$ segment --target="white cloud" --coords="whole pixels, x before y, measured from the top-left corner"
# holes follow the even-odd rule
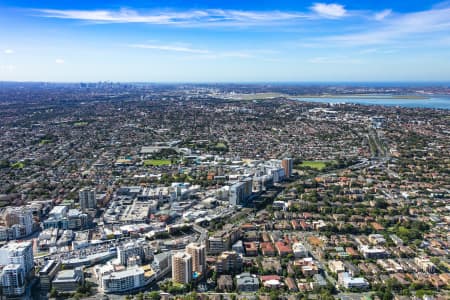
[[[7,55],[12,54],[13,54],[16,52],[12,49],[6,49],[2,52],[5,54],[9,54]]]
[[[13,71],[17,68],[16,67],[15,65],[8,64],[10,65],[0,65],[0,71],[12,72]]]
[[[315,3],[311,8],[311,10],[318,14],[320,16],[328,18],[339,18],[343,17],[347,15],[347,11],[344,7],[343,5],[337,4],[336,4]]]
[[[386,9],[382,11],[377,13],[374,15],[374,19],[378,21],[384,20],[384,19],[392,14],[392,10],[390,9]]]
[[[363,62],[360,59],[352,58],[344,56],[336,56],[330,57],[324,56],[326,57],[314,57],[308,60],[309,63],[316,64],[359,64]]]
[[[348,46],[365,45],[373,45],[400,42],[404,42],[414,37],[416,42],[421,37],[422,42],[434,39],[441,39],[450,36],[450,7],[439,9],[435,9],[398,15],[394,18],[388,18],[372,29],[364,32],[359,32],[333,36],[327,37],[320,39],[326,41]]]
[[[311,18],[311,15],[303,13],[297,12],[265,11],[246,11],[236,10],[214,9],[179,11],[156,11],[149,13],[141,13],[137,11],[128,9],[121,9],[117,11],[105,10],[68,10],[46,9],[33,10],[38,13],[38,16],[51,18],[70,19],[101,23],[142,23],[164,25],[197,26],[210,26],[214,25],[227,26],[257,26],[275,23],[287,22],[307,18]]]
[[[178,52],[188,54],[199,55],[203,58],[209,59],[226,58],[234,57],[235,58],[263,58],[267,55],[272,55],[278,53],[277,51],[266,49],[249,50],[229,51],[214,51],[206,49],[194,48],[185,45],[175,44],[163,45],[165,44],[132,44],[127,46],[133,48],[155,50],[159,51],[172,52]]]
[[[58,59],[55,59],[55,63],[58,64],[64,64],[65,63],[64,59],[60,58],[56,58]]]
[[[149,49],[165,51],[174,52],[181,52],[197,54],[208,54],[211,52],[210,51],[202,49],[196,49],[187,47],[168,45],[147,44],[134,44],[129,46],[133,48]]]

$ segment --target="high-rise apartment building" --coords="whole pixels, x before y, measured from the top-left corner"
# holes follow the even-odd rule
[[[230,187],[229,196],[229,201],[231,205],[242,205],[246,204],[247,200],[251,196],[252,192],[252,185],[253,183],[251,178],[248,178],[243,181],[236,183]]]
[[[25,291],[27,277],[34,268],[34,259],[32,247],[32,242],[11,242],[0,248],[0,265],[4,265],[1,275],[1,281],[4,295],[15,296],[22,295]]]
[[[281,160],[281,165],[285,172],[285,176],[286,178],[290,178],[292,176],[293,164],[293,159],[291,158],[285,158]]]
[[[176,252],[172,257],[172,280],[177,283],[187,284],[191,282],[192,278],[192,257],[188,253],[182,252]]]
[[[2,247],[0,249],[0,265],[16,264],[20,264],[24,271],[26,275],[33,269],[34,265],[34,259],[32,247],[32,242],[26,241],[28,242],[10,242]]]
[[[79,191],[79,201],[82,212],[83,211],[90,209],[95,209],[97,206],[95,189],[91,188],[84,188]]]
[[[30,235],[33,231],[33,218],[32,211],[28,209],[21,207],[8,207],[5,216],[5,224],[9,227],[13,229],[13,233],[12,236],[15,240],[25,236]]]
[[[2,273],[1,279],[3,291],[3,294],[7,296],[16,296],[24,294],[25,292],[26,283],[24,270],[20,264],[9,264],[3,268]]]
[[[243,263],[242,256],[234,251],[226,251],[219,255],[216,262],[216,269],[217,273],[222,274],[233,274],[238,273],[242,271]]]
[[[196,243],[191,243],[186,247],[186,251],[192,258],[192,268],[193,272],[204,273],[206,269],[206,247],[207,246]]]

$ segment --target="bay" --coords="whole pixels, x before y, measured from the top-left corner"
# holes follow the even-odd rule
[[[344,97],[338,96],[340,97],[297,97],[292,99],[299,101],[311,102],[326,103],[345,103],[350,104],[373,105],[394,106],[410,108],[420,108],[443,109],[450,109],[450,96],[434,96],[426,98],[421,99],[413,98],[412,99],[406,98],[397,98],[386,96],[376,96],[362,97],[352,96]]]

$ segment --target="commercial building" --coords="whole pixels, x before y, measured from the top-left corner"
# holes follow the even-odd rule
[[[96,209],[97,207],[96,194],[95,189],[91,188],[84,188],[79,191],[79,201],[82,212],[90,209]]]
[[[82,268],[78,268],[74,269],[68,270],[63,270],[58,272],[55,278],[52,282],[52,287],[59,292],[73,292],[77,290],[79,286],[84,283],[84,276]]]
[[[192,281],[192,257],[188,253],[182,252],[176,252],[172,257],[172,281],[179,283],[186,284]]]
[[[48,219],[43,222],[44,229],[55,228],[67,230],[83,230],[89,228],[91,224],[91,219],[89,215],[77,209],[69,209],[68,206],[55,206],[50,213]]]
[[[203,274],[206,270],[206,247],[207,246],[196,243],[190,243],[186,248],[186,253],[188,253],[192,258],[192,271],[195,272]]]
[[[51,283],[54,278],[61,268],[61,264],[60,261],[54,260],[48,260],[44,266],[39,271],[40,285],[42,290],[47,291],[51,290]]]

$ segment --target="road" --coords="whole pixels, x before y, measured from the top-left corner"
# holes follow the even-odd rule
[[[312,236],[313,234],[305,232],[304,234],[303,232],[302,240],[303,244],[310,254],[312,258],[318,262],[318,267],[323,270],[323,272],[326,278],[332,285],[337,287],[337,283],[335,279],[330,275],[328,273],[325,267],[326,262],[325,261],[325,260],[319,258],[318,256],[313,250],[307,239],[308,236]]]

